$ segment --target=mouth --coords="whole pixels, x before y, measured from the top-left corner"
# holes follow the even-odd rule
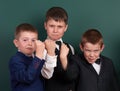
[[[96,59],[91,58],[88,58],[90,62],[92,62]]]
[[[25,49],[29,50],[33,50],[33,48],[29,47]]]

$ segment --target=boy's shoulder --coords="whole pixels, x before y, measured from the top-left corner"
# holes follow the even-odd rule
[[[111,61],[112,61],[112,59],[106,56],[102,55],[100,55],[100,57],[102,60]]]
[[[103,61],[103,63],[109,64],[113,65],[113,63],[112,59],[106,56],[100,55],[101,61]]]
[[[17,62],[25,57],[25,55],[24,54],[20,52],[15,52],[17,53],[10,58],[10,62]]]
[[[10,58],[20,57],[25,56],[24,54],[18,51]]]

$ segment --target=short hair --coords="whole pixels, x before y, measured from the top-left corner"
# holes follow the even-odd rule
[[[95,44],[99,43],[102,47],[103,43],[103,37],[101,33],[96,29],[89,29],[83,34],[81,42],[82,47],[83,45],[84,47],[84,44],[89,42],[90,43]]]
[[[23,23],[19,25],[16,27],[16,28],[14,36],[15,36],[15,39],[18,39],[20,35],[21,32],[26,32],[24,31],[28,32],[26,31],[30,32],[33,32],[37,34],[38,34],[38,32],[36,28],[34,27],[33,26],[33,25],[27,23]]]
[[[68,15],[66,11],[64,11],[66,10],[60,7],[53,7],[51,8],[47,11],[46,16],[45,22],[46,22],[51,19],[54,19],[56,21],[64,21],[67,25],[68,21]]]

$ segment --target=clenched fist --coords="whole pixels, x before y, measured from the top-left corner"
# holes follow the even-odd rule
[[[38,40],[35,41],[36,49],[36,56],[41,59],[43,58],[43,53],[45,49],[45,45],[42,41]]]
[[[56,46],[55,41],[48,39],[46,39],[44,43],[45,44],[45,48],[46,48],[48,54],[52,56],[56,55],[55,54],[55,50]]]

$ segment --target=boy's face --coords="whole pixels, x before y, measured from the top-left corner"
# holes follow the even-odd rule
[[[89,43],[85,43],[84,46],[80,45],[80,47],[84,54],[85,59],[90,63],[93,63],[99,58],[100,54],[104,48],[104,46],[103,44],[101,48],[101,45],[99,43],[95,44]]]
[[[67,29],[68,24],[67,26],[64,21],[56,21],[52,19],[51,19],[47,21],[47,23],[46,21],[44,25],[47,32],[47,34],[50,39],[55,41],[58,40],[63,37],[64,33]]]
[[[31,32],[22,32],[21,31],[20,36],[18,39],[14,39],[14,42],[15,46],[19,49],[17,50],[21,50],[19,51],[25,54],[26,55],[30,55],[28,56],[32,55],[35,50],[36,46],[35,48],[35,41],[36,41],[38,37],[37,33]]]

